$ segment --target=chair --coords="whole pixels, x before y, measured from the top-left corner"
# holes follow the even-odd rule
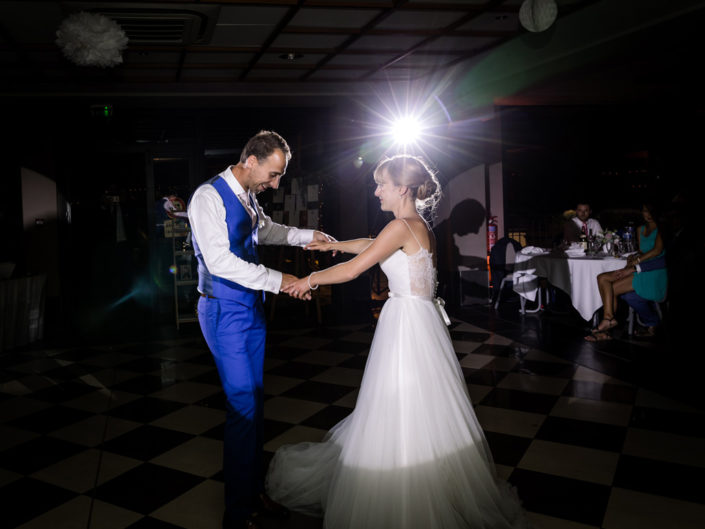
[[[629,309],[627,321],[628,325],[627,330],[629,336],[632,336],[634,333],[634,323],[636,322],[645,327],[647,326],[640,319],[638,314],[634,308],[629,304]],[[653,301],[650,303],[652,303],[660,321],[663,321],[663,316],[661,308],[661,302]]]
[[[516,254],[521,251],[522,247],[518,241],[509,237],[503,237],[498,240],[491,250],[489,263],[492,277],[492,285],[495,299],[494,304],[495,310],[498,309],[502,292],[507,282],[514,282],[514,267],[516,260]],[[520,296],[521,314],[538,312],[541,308],[542,290],[538,290],[537,308],[532,310],[527,310],[525,306],[527,300],[522,296]]]

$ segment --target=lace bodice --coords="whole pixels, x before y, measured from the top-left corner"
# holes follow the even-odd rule
[[[409,295],[431,297],[435,297],[437,272],[433,265],[432,254],[423,248],[409,256],[400,249],[395,252],[379,264],[388,279],[390,292],[401,295]]]

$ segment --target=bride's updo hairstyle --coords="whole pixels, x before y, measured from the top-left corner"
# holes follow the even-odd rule
[[[430,221],[441,196],[441,188],[436,174],[421,157],[404,154],[400,154],[389,158],[383,159],[376,167],[373,174],[375,182],[382,183],[385,172],[393,184],[408,187],[416,201],[416,210]]]

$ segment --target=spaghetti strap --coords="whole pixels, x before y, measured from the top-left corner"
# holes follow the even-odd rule
[[[428,251],[420,242],[408,223],[404,218],[399,219],[402,220],[406,225],[409,230],[417,243],[421,249]]]

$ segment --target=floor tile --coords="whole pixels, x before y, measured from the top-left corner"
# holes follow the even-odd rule
[[[24,474],[29,474],[85,450],[85,447],[58,439],[41,436],[11,448],[0,453],[0,468]]]
[[[630,426],[644,429],[647,429],[705,438],[705,421],[702,414],[698,413],[689,413],[663,409],[640,407],[634,407],[630,422]]]
[[[133,524],[126,529],[183,529],[182,526],[175,525],[149,516],[145,516]]]
[[[367,355],[356,355],[346,360],[341,363],[338,367],[354,369],[360,370],[364,370],[366,366],[367,360]]]
[[[298,425],[291,428],[268,442],[264,446],[264,450],[271,452],[275,452],[280,446],[287,444],[294,444],[304,442],[318,442],[322,441],[327,431],[325,430]]]
[[[536,435],[537,439],[586,447],[617,452],[621,451],[626,435],[626,428],[613,425],[549,416],[544,421]]]
[[[59,405],[44,409],[33,414],[24,416],[6,424],[38,433],[46,433],[72,424],[90,417],[90,413],[75,409]]]
[[[163,381],[174,382],[186,381],[190,380],[196,382],[203,382],[203,380],[194,381],[194,377],[205,376],[208,372],[217,377],[217,370],[210,366],[199,364],[183,362],[165,364],[159,369],[148,373],[160,377]]]
[[[353,369],[345,367],[332,367],[310,379],[314,381],[352,387],[354,388],[359,387],[363,376],[363,371],[359,369]]]
[[[149,396],[161,399],[189,404],[196,402],[213,394],[221,391],[220,386],[194,382],[187,381],[183,382],[178,382],[166,388],[151,394]]]
[[[321,373],[327,369],[327,366],[309,364],[298,362],[290,362],[288,363],[268,371],[268,374],[304,379],[310,379]]]
[[[662,529],[666,528],[689,529],[702,529],[705,519],[705,505],[689,502],[614,487],[612,490],[603,524],[603,529]]]
[[[160,371],[163,369],[167,369],[175,363],[171,360],[145,356],[140,356],[140,357],[120,365],[121,369],[123,369],[136,372],[145,373],[156,371]]]
[[[275,375],[265,372],[263,378],[264,393],[268,395],[278,395],[302,383],[304,381],[299,378],[294,378],[277,375]]]
[[[495,463],[512,467],[515,467],[521,459],[531,443],[531,439],[527,438],[490,431],[486,431],[485,436],[488,442]]]
[[[96,486],[117,476],[139,465],[141,461],[108,452],[102,452],[96,449],[88,449],[31,474],[30,477],[79,493],[86,493]]]
[[[161,417],[150,423],[151,425],[159,427],[178,431],[190,434],[198,435],[209,430],[225,421],[225,414],[223,411],[194,405],[188,405],[169,414]]]
[[[629,427],[623,449],[623,454],[696,467],[705,468],[705,442],[703,438],[686,436],[664,432],[634,428]]]
[[[343,419],[350,415],[351,411],[349,408],[331,405],[325,408],[302,422],[302,425],[324,430],[329,430]]]
[[[151,517],[188,529],[222,529],[222,514],[224,509],[223,490],[222,483],[211,480],[206,480],[158,509],[151,513]]]
[[[97,391],[95,387],[87,384],[71,381],[55,385],[33,393],[31,398],[38,400],[42,400],[56,404],[71,400],[86,394]]]
[[[13,528],[70,500],[76,496],[74,492],[37,480],[25,477],[0,488],[0,496],[3,502],[2,522],[6,527]]]
[[[127,363],[135,360],[138,358],[136,355],[112,351],[113,352],[105,352],[96,354],[81,360],[82,363],[99,367],[110,368],[123,365]]]
[[[455,329],[450,331],[451,337],[453,341],[464,341],[471,342],[482,343],[489,339],[490,333],[483,331],[464,331]]]
[[[475,369],[477,370],[484,369],[488,370],[487,366],[494,360],[494,357],[487,355],[467,354],[460,362],[461,367]]]
[[[610,376],[589,368],[581,366],[578,366],[573,376],[574,381],[575,380],[587,382],[592,382],[600,384],[627,385],[625,386],[635,387],[630,384]]]
[[[524,508],[530,511],[593,526],[600,526],[608,503],[610,487],[602,485],[521,469],[515,469],[510,478],[510,482],[517,488],[520,497],[523,501]]]
[[[111,388],[121,383],[142,376],[138,373],[117,368],[106,368],[99,371],[94,372],[89,375],[82,377],[82,381],[86,384],[99,388]]]
[[[164,360],[171,360],[177,362],[183,362],[187,361],[191,358],[198,356],[204,353],[204,348],[192,348],[180,346],[171,347],[155,353],[152,355]]]
[[[99,390],[71,400],[63,402],[64,406],[95,413],[102,413],[110,409],[115,408],[141,398],[141,395],[132,393],[109,389],[105,389]]]
[[[264,417],[268,419],[297,424],[318,412],[325,407],[325,403],[315,402],[278,396],[268,400],[264,404]]]
[[[203,437],[195,437],[154,458],[149,462],[203,477],[210,477],[222,469],[223,465],[223,442]]]
[[[484,430],[522,437],[534,438],[544,419],[544,415],[483,405],[478,405],[475,410],[478,420]]]
[[[104,443],[102,446],[104,450],[140,460],[147,461],[185,442],[194,436],[188,434],[171,430],[148,425],[143,425],[138,428]]]
[[[561,395],[569,381],[564,378],[550,377],[539,375],[533,375],[521,373],[507,373],[497,385],[498,388],[553,395]]]
[[[365,352],[369,349],[369,344],[352,341],[337,340],[332,342],[325,345],[324,349],[341,353],[358,354]]]
[[[585,399],[574,397],[560,397],[551,411],[549,415],[553,416],[615,425],[620,426],[626,426],[630,423],[630,419],[632,412],[632,406],[628,404]]]
[[[481,348],[482,344],[476,342],[456,340],[452,341],[453,348],[456,353],[460,353],[467,354],[471,353],[476,354]]]
[[[0,468],[0,488],[4,487],[4,486],[9,484],[22,478],[23,476],[22,474]]]
[[[524,361],[533,361],[550,363],[554,363],[573,364],[569,361],[552,354],[546,352],[539,349],[529,349],[526,353],[524,357]],[[582,369],[579,366],[578,370]]]
[[[143,514],[148,514],[161,507],[192,488],[204,480],[201,477],[149,463],[145,463],[103,484],[96,489],[95,494],[97,499]]]
[[[516,410],[540,414],[547,414],[554,406],[558,398],[552,395],[533,393],[495,387],[483,400],[481,404],[487,406],[491,406]]]
[[[561,443],[552,442],[535,439],[531,444],[517,465],[518,468],[605,485],[611,485],[619,458],[619,453],[599,450]]]
[[[32,414],[51,406],[54,404],[21,396],[6,399],[0,402],[0,423],[5,423],[27,415]]]
[[[107,411],[108,415],[121,418],[132,421],[148,423],[184,407],[182,403],[149,397],[144,397]]]
[[[281,396],[283,397],[308,401],[319,402],[329,404],[349,393],[351,388],[348,386],[313,381],[309,380],[302,383],[285,392]]]
[[[341,339],[348,342],[354,342],[364,344],[368,346],[371,344],[374,334],[375,333],[364,331],[358,331],[340,336],[340,340]]]
[[[572,379],[566,387],[564,393],[565,396],[594,400],[617,402],[629,404],[633,404],[636,397],[636,389],[629,386],[595,382],[589,381],[581,381]]]
[[[538,513],[528,512],[527,516],[530,522],[533,523],[536,528],[543,529],[600,529],[600,525],[588,525],[560,518],[553,517]]]
[[[0,452],[39,437],[38,433],[11,426],[0,424]]]
[[[357,398],[359,393],[359,389],[354,389],[356,390],[351,391],[341,398],[333,402],[334,405],[349,408],[354,408],[356,404]]]
[[[495,386],[509,374],[505,372],[489,369],[477,369],[466,367],[462,367],[464,377],[467,383],[471,383],[477,385]]]
[[[173,385],[175,381],[163,380],[160,377],[148,374],[146,374],[118,383],[112,386],[112,388],[117,390],[145,395],[157,392],[168,386]]]
[[[65,427],[53,431],[48,434],[50,437],[60,439],[88,447],[93,447],[135,429],[141,425],[141,423],[118,418],[101,415],[93,415],[88,418]]]
[[[516,369],[524,373],[528,373],[548,376],[568,378],[572,378],[572,377],[577,367],[573,364],[569,364],[558,362],[535,361],[533,360],[524,359],[518,364]]]
[[[705,411],[701,410],[655,392],[642,388],[638,388],[635,402],[635,406],[645,408],[653,408],[701,415],[705,417]]]
[[[705,483],[705,469],[626,455],[621,455],[614,479],[614,486],[691,502],[705,504],[705,488],[693,485]]]

